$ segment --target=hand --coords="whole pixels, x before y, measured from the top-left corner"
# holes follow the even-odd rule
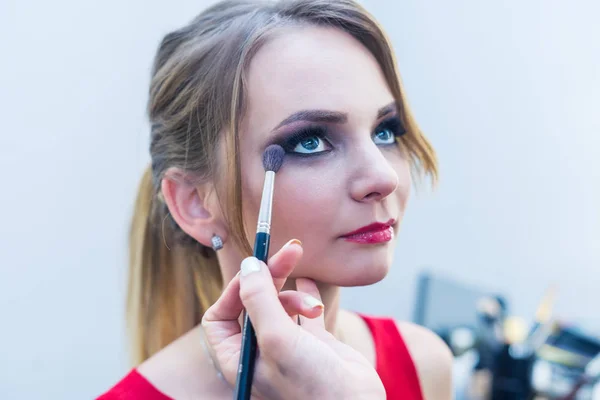
[[[302,248],[298,243],[290,242],[271,258],[268,267],[251,256],[242,262],[241,271],[228,285],[217,302],[206,311],[202,323],[209,344],[225,378],[234,387],[240,354],[242,336],[239,318],[244,307],[249,314],[256,332],[259,352],[256,362],[253,383],[253,396],[266,399],[385,399],[385,391],[380,379],[372,365],[358,352],[339,341],[325,329],[322,303],[315,283],[308,279],[296,279],[297,291],[279,292],[302,255]],[[297,322],[297,318],[301,318],[301,326]]]

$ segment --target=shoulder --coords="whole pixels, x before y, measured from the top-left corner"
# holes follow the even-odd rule
[[[197,326],[161,350],[137,367],[138,372],[159,391],[166,394],[170,398],[178,399],[185,398],[199,398],[200,394],[204,394],[208,398],[223,398],[228,396],[228,386],[217,375],[213,365],[209,361],[201,344],[200,328]]]
[[[453,398],[452,390],[452,370],[453,356],[450,350],[443,340],[433,332],[421,326],[412,323],[400,321],[396,321],[396,325],[402,336],[414,362],[425,399],[448,400]]]

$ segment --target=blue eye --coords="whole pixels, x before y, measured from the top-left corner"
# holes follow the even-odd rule
[[[396,137],[394,132],[387,128],[382,129],[375,133],[375,135],[373,139],[376,144],[393,144],[395,141]]]
[[[302,156],[314,156],[331,151],[332,147],[326,138],[327,132],[326,128],[319,126],[310,126],[301,129],[293,133],[283,140],[281,145],[288,154]]]
[[[291,152],[306,154],[318,153],[327,150],[327,149],[323,140],[317,136],[312,136],[301,140],[294,148]]]
[[[396,115],[384,121],[378,125],[374,132],[373,141],[378,145],[390,145],[395,144],[397,138],[403,135],[405,131],[400,120]]]

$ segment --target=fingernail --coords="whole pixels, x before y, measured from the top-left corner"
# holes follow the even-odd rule
[[[324,309],[324,304],[320,301],[314,297],[309,295],[306,295],[303,300],[305,304],[306,305],[311,309],[315,308],[319,308]]]
[[[260,271],[261,266],[259,260],[254,257],[248,257],[242,261],[240,271],[241,276],[246,276],[254,272],[256,272]]]
[[[293,244],[296,244],[302,247],[302,242],[300,240],[296,239],[292,239],[283,246],[286,247]]]

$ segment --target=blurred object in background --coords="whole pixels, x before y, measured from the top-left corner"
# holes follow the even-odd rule
[[[600,394],[600,337],[573,324],[568,324],[553,315],[557,289],[555,285],[547,289],[536,311],[533,322],[529,323],[524,319],[510,314],[507,300],[503,296],[424,272],[419,278],[414,317],[414,321],[435,331],[450,347],[455,357],[454,383],[456,400],[543,400],[547,399],[578,400],[600,399],[599,394],[592,398],[594,391]]]
[[[503,330],[506,323],[506,302],[501,296],[483,295],[476,303],[477,324],[475,330],[476,338],[475,345],[475,349],[478,355],[478,363],[474,366],[468,387],[468,397],[473,400],[478,399],[488,399],[493,381],[493,376],[492,371],[500,353],[502,352],[506,334]],[[509,324],[511,327],[515,324]]]
[[[552,332],[536,353],[537,359],[532,381],[534,389],[548,398],[573,399],[591,399],[594,387],[598,382],[598,378],[600,374],[600,339],[596,336],[579,328],[562,323],[556,321],[552,328]],[[544,380],[539,378],[540,369],[546,370],[541,375],[548,377]]]
[[[457,400],[466,399],[489,399],[492,377],[490,369],[494,359],[494,355],[501,347],[502,338],[501,325],[507,313],[508,302],[502,296],[494,295],[489,291],[467,285],[446,277],[439,276],[423,271],[418,279],[414,317],[414,322],[429,328],[438,334],[450,347],[456,359],[454,375],[455,395]]]
[[[492,400],[512,400],[531,399],[535,393],[532,383],[532,372],[536,357],[536,352],[543,344],[551,333],[551,320],[555,294],[555,288],[549,288],[536,312],[535,319],[528,333],[523,319],[511,319],[512,323],[505,324],[504,329],[505,333],[504,340],[500,343],[501,351],[497,353],[494,361],[491,366],[493,376],[492,380],[491,395]]]
[[[453,329],[460,326],[475,329],[478,324],[477,303],[482,297],[489,295],[486,291],[466,285],[457,281],[423,271],[418,277],[416,299],[413,319],[415,323],[425,326],[439,333],[449,329]]]

